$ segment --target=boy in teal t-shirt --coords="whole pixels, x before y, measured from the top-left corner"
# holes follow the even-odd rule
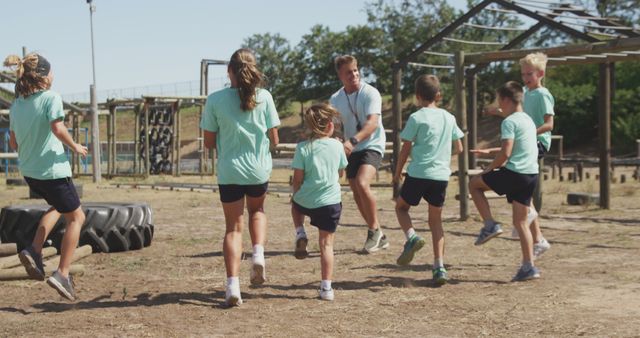
[[[534,266],[533,246],[532,237],[526,222],[528,209],[538,177],[536,134],[536,129],[532,119],[523,110],[522,105],[523,93],[522,86],[517,82],[509,81],[497,91],[499,108],[497,112],[505,118],[501,125],[501,134],[502,144],[501,148],[474,150],[470,152],[481,154],[497,153],[495,158],[482,174],[472,178],[469,184],[470,192],[474,202],[484,222],[483,226],[476,240],[475,245],[483,244],[502,233],[501,225],[493,219],[487,199],[483,193],[488,190],[492,190],[501,195],[506,195],[508,202],[512,204],[514,225],[519,234],[523,257],[522,264],[511,281],[523,281],[540,277],[540,271]]]
[[[441,217],[449,178],[451,172],[450,168],[451,156],[462,151],[462,144],[460,140],[464,135],[456,123],[455,117],[445,110],[437,107],[437,102],[441,99],[440,84],[438,78],[433,75],[424,75],[415,80],[416,98],[421,109],[411,114],[400,136],[403,141],[393,182],[399,182],[402,178],[402,170],[410,153],[411,161],[407,168],[407,175],[399,196],[396,201],[396,214],[401,227],[405,233],[407,239],[403,251],[397,260],[397,264],[406,265],[411,262],[416,252],[424,246],[425,240],[415,233],[409,213],[410,206],[417,206],[423,197],[428,203],[429,227],[432,233],[433,253],[434,251],[433,280],[438,284],[445,284],[448,279],[443,260],[444,250],[444,234]],[[452,155],[452,147],[455,151]]]
[[[60,217],[64,216],[66,227],[62,243],[61,258],[57,270],[47,279],[47,283],[68,300],[75,300],[76,296],[72,279],[69,273],[72,257],[79,241],[80,232],[85,218],[77,192],[71,178],[72,173],[63,145],[67,145],[71,150],[83,156],[87,155],[87,148],[75,142],[64,124],[64,113],[62,100],[59,94],[49,90],[53,80],[50,63],[41,55],[32,53],[22,59],[13,55],[6,58],[4,65],[15,67],[17,79],[15,89],[16,97],[10,108],[10,146],[18,152],[20,171],[31,190],[44,198],[51,208],[44,213],[30,246],[23,249],[18,255],[29,276],[34,279],[44,280],[46,276],[41,254],[44,243]]]
[[[322,279],[319,293],[321,300],[334,300],[334,292],[331,286],[333,267],[333,248],[334,236],[342,210],[341,197],[341,189],[339,181],[348,162],[341,142],[331,137],[334,131],[333,119],[338,117],[339,113],[331,106],[324,104],[316,104],[306,110],[303,117],[309,134],[309,140],[302,142],[297,145],[292,165],[294,172],[293,178],[292,217],[296,232],[295,250],[294,254],[296,258],[302,259],[308,256],[307,247],[308,240],[304,227],[304,215],[310,217],[310,224],[319,228],[319,241],[321,253],[321,273]]]

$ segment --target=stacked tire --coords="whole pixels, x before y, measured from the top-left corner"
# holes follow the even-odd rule
[[[89,203],[81,205],[86,216],[80,235],[80,245],[91,245],[94,252],[117,252],[141,249],[150,245],[154,234],[154,226],[152,220],[152,212],[149,206],[143,203]],[[0,214],[0,241],[17,243],[18,251],[30,245],[34,237],[41,217],[50,207],[45,205],[28,205],[26,206],[10,206],[3,208]],[[63,236],[65,231],[65,218],[61,216],[55,225],[48,238],[56,248],[60,250]]]

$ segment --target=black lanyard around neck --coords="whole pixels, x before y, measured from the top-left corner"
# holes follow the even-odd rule
[[[359,86],[357,91],[356,92],[354,103],[354,104],[353,108],[349,99],[349,94],[347,94],[346,89],[343,88],[347,101],[349,108],[349,109],[355,118],[357,123],[357,129],[359,130],[361,126],[360,121],[357,114],[357,107],[358,97],[361,87]]]

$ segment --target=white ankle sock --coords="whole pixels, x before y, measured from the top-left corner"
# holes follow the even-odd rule
[[[321,283],[321,289],[325,290],[329,290],[331,289],[331,285],[332,281],[330,280],[322,280]]]
[[[253,258],[255,259],[257,259],[255,258],[264,260],[264,249],[263,245],[257,244],[253,246]]]
[[[227,280],[227,287],[231,288],[232,287],[238,287],[239,289],[239,277],[235,276],[233,277],[228,277]]]
[[[295,228],[296,234],[296,239],[302,238],[307,236],[306,235],[306,234],[304,226],[298,226]]]
[[[433,268],[435,269],[439,268],[443,268],[444,267],[443,258],[441,257],[439,258],[435,258],[434,261]]]
[[[408,240],[413,236],[416,234],[415,229],[412,227],[406,231],[405,234],[407,240]]]

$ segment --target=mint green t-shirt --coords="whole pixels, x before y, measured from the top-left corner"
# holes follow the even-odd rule
[[[210,94],[207,98],[200,125],[203,130],[217,133],[217,170],[218,184],[228,184],[249,185],[262,184],[268,181],[272,170],[272,161],[270,151],[270,141],[267,135],[267,130],[279,126],[280,122],[272,96],[266,89],[256,89],[256,107],[251,111],[242,111],[240,107],[240,99],[236,88],[226,88]]]
[[[384,155],[386,143],[386,136],[382,122],[382,99],[378,90],[374,87],[366,83],[361,82],[359,90],[351,94],[347,95],[343,87],[330,97],[330,104],[336,108],[340,113],[343,125],[343,131],[345,140],[357,134],[358,130],[358,120],[362,128],[370,115],[379,115],[378,124],[378,128],[366,139],[360,140],[353,150],[354,152],[366,150],[374,150]]]
[[[544,124],[544,115],[555,115],[554,110],[554,98],[546,87],[540,87],[533,90],[528,90],[525,86],[524,92],[523,110],[531,117],[534,122],[536,127],[538,127]],[[537,140],[541,142],[545,147],[548,152],[550,150],[551,140],[551,132],[547,131],[537,136]]]
[[[339,170],[345,168],[348,164],[342,143],[336,139],[330,138],[324,138],[311,141],[305,141],[301,142],[297,145],[292,164],[292,168],[299,169],[304,171],[304,177],[303,182],[299,190],[293,195],[293,200],[300,205],[309,209],[313,209],[329,205],[337,204],[341,202],[341,190],[339,182]]]
[[[538,174],[538,162],[537,158],[538,152],[536,136],[536,127],[529,115],[523,112],[514,112],[502,121],[501,128],[501,140],[512,139],[514,140],[512,152],[505,167],[510,170],[522,174]]]
[[[21,97],[16,98],[10,108],[10,130],[14,132],[18,145],[19,169],[23,176],[41,180],[49,180],[63,178],[72,176],[71,168],[62,143],[51,131],[51,121],[64,119],[65,115],[61,96],[53,91],[45,90],[31,95],[25,98]]]
[[[402,140],[413,142],[411,153],[411,161],[407,168],[407,173],[410,177],[442,181],[448,181],[451,174],[450,164],[451,159],[452,142],[465,136],[456,123],[455,117],[444,109],[436,108],[421,108],[410,116],[400,136]]]

